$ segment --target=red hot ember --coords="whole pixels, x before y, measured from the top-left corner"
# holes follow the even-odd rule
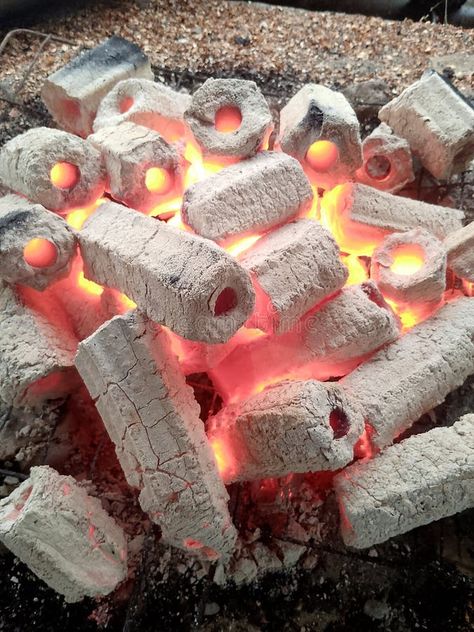
[[[249,157],[266,148],[269,136],[273,128],[271,112],[264,97],[254,82],[236,79],[209,79],[193,94],[191,102],[185,113],[186,120],[204,154],[211,156],[223,156],[227,158],[236,159]]]
[[[245,556],[225,484],[251,481],[252,490],[271,485],[278,492],[282,479],[301,480],[306,472],[326,471],[326,479],[335,479],[342,512],[342,532],[347,543],[363,547],[472,504],[472,493],[466,493],[463,445],[449,456],[444,446],[459,443],[467,422],[386,448],[474,372],[474,301],[455,290],[446,293],[446,265],[468,292],[474,279],[471,251],[472,227],[463,227],[463,212],[391,195],[412,178],[412,151],[435,173],[452,173],[463,166],[472,152],[472,112],[437,76],[426,77],[383,110],[394,133],[384,124],[364,141],[364,167],[358,118],[343,96],[321,85],[305,85],[282,110],[277,142],[271,142],[272,118],[265,98],[253,82],[231,79],[209,80],[191,96],[153,82],[147,58],[133,46],[115,37],[49,78],[44,92],[50,111],[66,130],[32,129],[5,144],[0,151],[0,179],[14,194],[0,200],[0,400],[12,408],[42,407],[53,398],[76,394],[79,372],[97,406],[129,485],[138,490],[143,517],[160,525],[163,541],[207,561],[221,557],[216,575],[221,583],[233,567],[237,578],[256,577],[258,564],[277,570],[288,563],[280,540],[281,560],[261,542],[251,543],[253,559]],[[1,504],[0,538],[36,572],[70,600],[109,593],[125,575],[123,533],[75,483],[48,471],[32,473],[29,484]],[[63,561],[69,554],[67,532],[79,555],[65,569]],[[451,492],[433,495],[421,503],[432,483]],[[354,181],[364,169],[378,189]],[[402,467],[403,497],[391,470]],[[453,107],[452,128],[438,114]],[[425,139],[435,157],[424,154],[418,140]],[[43,518],[54,520],[49,543]],[[212,402],[200,397],[199,387],[212,393]],[[30,526],[31,519],[41,525],[38,539]],[[50,495],[63,484],[70,494]],[[84,540],[84,528],[89,518],[94,524]],[[374,498],[392,510],[386,516]],[[417,463],[427,475],[420,484]],[[251,498],[264,504],[264,494]],[[364,454],[364,463],[351,463]]]
[[[362,157],[359,122],[354,111],[343,94],[333,91],[322,85],[307,84],[282,109],[280,115],[280,129],[278,142],[282,150],[299,160],[310,178],[319,187],[330,188],[341,182],[352,179],[356,171],[362,165]]]
[[[355,179],[359,182],[390,193],[395,193],[415,179],[412,157],[409,144],[406,140],[395,135],[388,125],[382,122],[364,141],[362,147],[364,164],[357,172]]]
[[[33,204],[24,198],[14,195],[8,195],[0,199],[0,277],[11,283],[20,283],[41,290],[60,278],[67,276],[76,248],[76,238],[74,232],[63,219],[38,204]]]
[[[18,407],[27,406],[40,408],[45,401],[63,396],[77,386],[73,368],[74,364],[73,360],[77,344],[71,325],[58,302],[48,305],[42,299],[38,299],[30,288],[20,288],[8,285],[0,280],[0,399],[9,405]]]
[[[353,448],[364,428],[362,412],[345,395],[336,385],[320,383],[315,380],[302,381],[294,380],[273,385],[242,403],[227,407],[215,417],[210,419],[207,433],[215,452],[218,466],[225,483],[284,476],[290,473],[339,469],[353,460]]]
[[[251,283],[247,273],[232,257],[212,242],[170,227],[163,223],[141,215],[116,203],[108,202],[103,204],[88,220],[79,235],[81,252],[84,259],[86,276],[97,283],[106,284],[123,292],[154,320],[167,326],[183,337],[208,342],[223,342],[230,338],[249,316],[253,308],[254,298]],[[126,241],[123,237],[124,229],[129,237]]]
[[[251,394],[263,389],[267,385],[288,377],[301,378],[316,377],[323,380],[347,374],[365,358],[385,344],[395,341],[400,333],[398,320],[373,283],[368,282],[346,288],[334,297],[328,299],[309,312],[288,332],[280,336],[258,337],[244,345],[239,346],[216,367],[211,370],[212,377],[220,392],[229,401],[245,399]]]
[[[86,141],[78,137],[63,131],[42,127],[29,130],[7,142],[0,151],[0,181],[13,191],[22,195],[52,211],[64,211],[76,207],[83,207],[93,203],[102,195],[105,187],[105,174],[99,151]]]
[[[343,251],[358,255],[372,256],[374,250],[386,236],[394,232],[403,232],[415,228],[423,228],[440,239],[461,228],[464,215],[462,211],[430,204],[389,194],[365,185],[348,183],[337,187],[326,193],[321,202],[321,216],[323,224],[329,228]]]
[[[106,168],[108,182],[107,189],[116,200],[143,212],[150,211],[157,204],[176,197],[182,189],[182,173],[179,157],[175,149],[171,146],[157,133],[142,126],[129,122],[125,122],[115,126],[107,126],[89,137],[88,141],[100,151]]]
[[[435,306],[440,302],[446,286],[447,252],[443,244],[428,232],[420,228],[402,233],[395,233],[386,238],[373,254],[371,265],[371,277],[376,283],[386,298],[400,305],[413,308]]]
[[[302,214],[310,208],[313,198],[311,186],[302,169],[296,160],[281,152],[261,152],[255,157],[224,168],[220,172],[193,185],[185,191],[183,198],[182,219],[199,235],[221,243],[253,233],[262,233]]]
[[[301,219],[285,225],[258,240],[256,244],[245,252],[241,260],[242,266],[250,272],[256,293],[256,303],[254,313],[247,324],[270,333],[282,333],[289,330],[306,312],[324,299],[342,288],[348,277],[347,269],[340,260],[339,249],[331,233],[314,221],[307,219]]]
[[[105,127],[117,126],[125,122],[132,122],[157,132],[170,143],[184,139],[189,133],[184,122],[184,113],[191,100],[189,95],[176,92],[168,87],[147,79],[132,78],[119,82],[107,95],[101,103],[94,122],[94,131],[97,132]]]

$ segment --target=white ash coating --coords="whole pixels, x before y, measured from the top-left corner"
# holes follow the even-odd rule
[[[6,143],[0,151],[0,180],[5,187],[28,198],[33,202],[41,204],[50,211],[62,211],[72,208],[88,206],[97,200],[103,193],[105,186],[105,175],[99,151],[86,141],[64,131],[43,127],[31,129],[15,137]],[[62,189],[53,185],[50,178],[51,169],[59,162],[67,162],[77,167],[79,171],[79,180],[71,189]]]
[[[86,597],[98,597],[111,593],[127,576],[127,542],[123,531],[105,511],[98,499],[91,496],[70,476],[62,476],[49,466],[32,467],[29,477],[6,498],[0,500],[0,540],[9,549],[51,588],[65,597],[66,602],[77,602]]]
[[[34,204],[19,196],[11,194],[0,198],[0,278],[11,283],[20,283],[42,291],[54,281],[64,277],[69,273],[71,261],[75,253],[76,247],[76,238],[74,232],[63,219],[38,204]],[[34,267],[26,263],[23,252],[24,248],[29,241],[36,238],[43,238],[55,245],[57,252],[57,259],[52,265],[45,267]]]
[[[11,406],[40,406],[44,401],[61,396],[76,385],[73,379],[74,356],[78,342],[73,335],[59,305],[54,304],[50,306],[56,320],[51,320],[41,312],[26,305],[17,290],[0,281],[0,399]],[[55,378],[52,384],[38,388],[34,386],[41,380],[48,377]]]
[[[371,440],[376,447],[382,448],[388,445],[425,413],[441,403],[450,392],[461,385],[474,371],[474,300],[470,298],[459,298],[440,309],[437,313],[415,327],[394,343],[378,352],[339,383],[360,405],[365,412],[366,420],[375,431]]]
[[[42,89],[41,96],[50,113],[59,126],[65,130],[86,138],[92,131],[92,126],[100,103],[110,90],[119,82],[129,77],[142,77],[146,79],[153,79],[150,61],[137,45],[117,36],[113,36],[92,49],[81,54],[47,78]]]
[[[131,78],[120,82],[105,96],[100,105],[94,123],[94,132],[98,132],[100,129],[129,121],[153,130],[161,134],[167,141],[172,142],[178,138],[186,136],[186,126],[184,120],[184,113],[191,100],[190,95],[175,91],[165,85],[141,78]],[[131,104],[129,108],[125,109],[127,104]]]
[[[371,280],[360,284],[345,288],[334,298],[308,313],[298,326],[300,342],[298,352],[309,360],[323,359],[335,363],[362,357],[397,339],[399,334],[399,324],[398,319],[384,300],[376,285]]]
[[[149,191],[145,185],[146,173],[149,168],[158,167],[167,170],[173,182],[170,190],[176,195],[181,183],[181,173],[178,153],[157,132],[131,122],[124,122],[115,126],[105,127],[96,133],[88,137],[88,141],[101,152],[108,178],[107,189],[116,200],[138,210],[145,212],[150,210],[166,197],[162,193]]]
[[[119,290],[136,303],[149,317],[188,339],[214,343],[227,341],[246,320],[252,311],[254,304],[254,294],[249,275],[236,260],[213,242],[169,226],[160,221],[136,212],[113,202],[105,202],[87,220],[79,234],[79,242],[84,261],[86,277],[96,282]],[[228,288],[235,293],[236,305],[220,315],[214,313],[220,294]]]
[[[342,288],[348,276],[348,271],[340,259],[338,246],[330,232],[318,223],[308,219],[300,219],[283,226],[263,237],[250,249],[246,251],[241,259],[242,266],[249,271],[253,280],[266,296],[263,300],[259,300],[259,290],[256,291],[256,307],[249,324],[269,332],[280,334],[290,329],[306,312],[324,299]]]
[[[382,122],[363,142],[362,146],[363,158],[363,166],[356,171],[356,178],[357,182],[371,186],[377,189],[391,193],[395,193],[414,180],[413,162],[410,147],[406,140],[394,134],[392,129]],[[372,162],[379,158],[388,161],[389,169],[387,174],[383,173],[379,176],[370,171]]]
[[[461,227],[464,214],[461,210],[453,209],[398,196],[383,192],[362,184],[346,185],[352,204],[347,210],[352,221],[392,232],[403,232],[413,228],[424,228],[440,239],[444,238],[448,234]]]
[[[416,435],[388,448],[382,453],[371,460],[360,461],[350,466],[337,475],[334,482],[341,513],[341,533],[346,545],[358,548],[367,548],[415,528],[454,514],[474,506],[474,414],[462,416],[452,427],[439,427],[422,434]]]
[[[252,158],[227,167],[215,174],[189,187],[183,195],[182,219],[200,235],[219,242],[248,233],[265,231],[280,224],[310,208],[313,197],[311,185],[298,162],[286,154],[278,152],[262,152]]]
[[[278,336],[260,336],[243,343],[233,350],[218,365],[208,369],[212,379],[220,392],[233,401],[237,398],[241,400],[253,393],[259,384],[273,382],[288,374],[296,374],[302,378],[315,378],[323,380],[345,375],[370,354],[398,338],[400,324],[398,319],[384,300],[373,282],[365,282],[360,285],[349,286],[305,314],[290,331]]]
[[[453,174],[464,170],[474,157],[474,109],[460,93],[436,72],[431,70],[424,73],[420,79],[408,87],[397,97],[384,106],[379,113],[379,118],[390,126],[396,134],[406,139],[412,150],[419,158],[424,167],[437,179],[447,179]]]
[[[335,189],[336,195],[332,192],[325,195],[322,201],[322,214],[327,216],[331,224],[335,226],[340,234],[339,244],[342,250],[346,249],[350,252],[352,247],[350,227],[346,222],[353,222],[358,230],[363,231],[365,227],[377,229],[387,233],[408,231],[413,228],[422,228],[430,232],[436,237],[441,240],[449,234],[461,228],[464,215],[463,211],[444,207],[390,194],[362,184],[352,184],[348,183]],[[372,251],[365,254],[371,255]]]
[[[209,420],[207,433],[211,442],[216,441],[224,447],[224,454],[228,452],[232,455],[222,474],[225,483],[284,476],[290,473],[327,470],[335,470],[346,465],[353,459],[353,446],[363,432],[364,422],[362,413],[335,384],[319,382],[315,380],[282,382],[268,387],[262,392],[241,403],[226,407]],[[330,423],[330,416],[333,411],[343,416],[345,426],[343,435],[339,436]]]
[[[362,153],[359,122],[353,109],[343,94],[318,84],[307,84],[296,93],[280,111],[280,128],[278,141],[283,151],[295,157],[307,168],[318,176],[318,185],[321,181],[321,186],[328,186],[323,179],[327,176],[330,186],[352,178],[362,163]],[[326,172],[315,171],[306,160],[306,152],[314,142],[322,140],[330,141],[338,147],[339,155],[337,163]]]
[[[185,113],[185,118],[204,154],[244,158],[252,156],[262,147],[265,137],[269,135],[273,127],[271,113],[265,98],[255,82],[241,79],[217,79],[209,78],[192,96],[192,100]],[[240,110],[242,119],[240,127],[234,131],[228,133],[218,131],[215,126],[215,116],[219,109],[228,106],[233,106]]]
[[[168,543],[206,558],[220,556],[227,558],[231,555],[237,535],[227,508],[228,496],[217,470],[213,454],[206,437],[192,389],[187,385],[172,351],[167,335],[163,329],[135,311],[113,318],[80,344],[76,360],[76,365],[93,399],[116,448],[116,452],[129,484],[141,490],[139,499],[142,507],[161,528],[164,540]]]
[[[416,228],[403,233],[394,233],[387,237],[374,252],[371,261],[370,277],[374,280],[382,293],[388,299],[403,303],[421,304],[438,303],[441,299],[446,286],[447,254],[445,246],[429,232],[421,228]],[[407,245],[415,245],[420,247],[423,252],[424,263],[417,271],[407,275],[398,274],[391,269],[397,248]]]
[[[444,244],[448,253],[448,267],[459,277],[470,282],[474,282],[474,222],[471,223],[446,237]]]

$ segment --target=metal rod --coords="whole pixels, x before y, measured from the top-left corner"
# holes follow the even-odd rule
[[[31,62],[22,75],[19,83],[15,90],[16,98],[4,88],[4,94],[0,99],[8,102],[14,105],[22,105],[22,102],[17,97],[20,94],[46,46],[52,41],[73,46],[77,45],[74,42],[51,34],[33,30],[20,28],[14,29],[8,32],[0,43],[0,55],[2,54],[10,40],[20,34],[27,34],[42,38],[40,45]]]

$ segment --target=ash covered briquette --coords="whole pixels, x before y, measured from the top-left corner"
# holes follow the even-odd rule
[[[148,58],[137,45],[118,36],[113,36],[98,46],[76,57],[65,66],[53,74],[45,81],[42,91],[42,98],[56,122],[65,130],[86,138],[92,131],[92,126],[100,103],[107,93],[119,82],[129,77],[139,77],[152,80],[154,76]]]

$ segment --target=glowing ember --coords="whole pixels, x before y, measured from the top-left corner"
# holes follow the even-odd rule
[[[179,213],[178,211],[167,223],[169,225],[179,229],[182,230],[189,232],[193,232],[191,228],[186,225],[182,220],[180,211]]]
[[[321,201],[321,223],[331,231],[342,251],[359,256],[372,256],[375,249],[389,233],[389,231],[354,222],[348,216],[352,203],[352,184],[346,183],[335,187],[325,193]]]
[[[145,186],[150,192],[164,195],[169,192],[173,185],[173,176],[167,169],[159,167],[151,167],[146,171],[145,180]]]
[[[204,161],[201,150],[199,148],[195,143],[187,141],[184,152],[184,157],[188,164],[184,178],[184,189],[218,172],[233,161],[223,159],[222,157],[221,162],[208,160]]]
[[[119,299],[121,303],[125,308],[127,311],[136,308],[136,303],[135,303],[124,294],[120,294]]]
[[[214,315],[219,316],[227,313],[236,307],[237,303],[237,297],[236,293],[234,289],[230,287],[226,287],[221,291],[216,300],[214,308]]]
[[[313,200],[312,204],[310,208],[303,216],[307,218],[312,220],[319,221],[320,219],[320,199],[317,185],[311,184],[311,187],[313,191]]]
[[[462,285],[463,285],[463,289],[466,295],[470,297],[474,297],[474,283],[466,280],[463,280]]]
[[[436,311],[443,303],[443,300],[437,305],[428,305],[424,304],[422,305],[398,303],[385,297],[383,297],[400,319],[402,326],[402,334],[405,333],[416,325],[424,321]]]
[[[309,165],[316,171],[325,172],[329,170],[335,165],[339,158],[339,151],[337,145],[331,141],[321,140],[311,144],[306,153],[306,159]]]
[[[68,162],[59,162],[53,166],[50,172],[50,179],[52,184],[56,187],[62,189],[71,189],[76,185],[80,177],[80,173],[78,167]]]
[[[81,271],[77,278],[78,287],[84,290],[88,293],[94,295],[99,296],[103,293],[104,289],[102,286],[95,283],[89,280],[84,277],[84,273]]]
[[[55,244],[43,238],[33,238],[25,246],[23,252],[24,259],[30,266],[38,268],[43,268],[51,266],[56,262],[58,254]]]
[[[347,435],[350,429],[350,424],[349,420],[347,416],[342,409],[337,408],[330,413],[329,422],[334,434],[334,439],[339,439]]]
[[[260,239],[261,235],[252,235],[242,238],[235,242],[229,244],[225,246],[226,251],[236,257],[243,252],[247,250],[252,246]]]
[[[369,177],[373,179],[378,181],[382,181],[388,178],[390,174],[391,170],[391,162],[386,156],[382,155],[372,155],[367,161],[364,167]]]
[[[354,453],[357,458],[362,459],[366,458],[369,459],[375,456],[376,451],[372,443],[371,439],[375,431],[373,427],[369,424],[365,422],[365,427],[364,431],[360,437],[354,448]]]
[[[234,106],[224,106],[217,111],[215,115],[215,126],[216,130],[222,133],[232,133],[240,128],[242,121],[242,116],[240,110]]]
[[[148,215],[155,217],[165,218],[170,215],[173,216],[180,211],[182,204],[182,197],[177,197],[161,203],[152,208]]]
[[[356,285],[368,280],[369,276],[367,268],[363,260],[358,257],[354,255],[341,255],[341,261],[345,264],[349,271],[349,275],[346,282],[346,286],[352,285]]]
[[[130,96],[125,96],[121,101],[119,105],[119,109],[122,114],[127,112],[132,107],[134,103],[134,99]]]
[[[93,204],[87,207],[74,209],[70,210],[67,215],[66,220],[69,225],[76,230],[80,230],[86,220],[100,205],[106,201],[107,198],[101,197]]]
[[[228,477],[235,469],[235,463],[233,455],[224,441],[218,438],[214,438],[210,443],[214,456],[218,471],[222,477]]]
[[[390,267],[390,269],[394,274],[406,276],[414,274],[422,268],[424,264],[424,252],[422,248],[416,244],[412,244],[408,245],[401,245],[392,251],[393,262]]]

